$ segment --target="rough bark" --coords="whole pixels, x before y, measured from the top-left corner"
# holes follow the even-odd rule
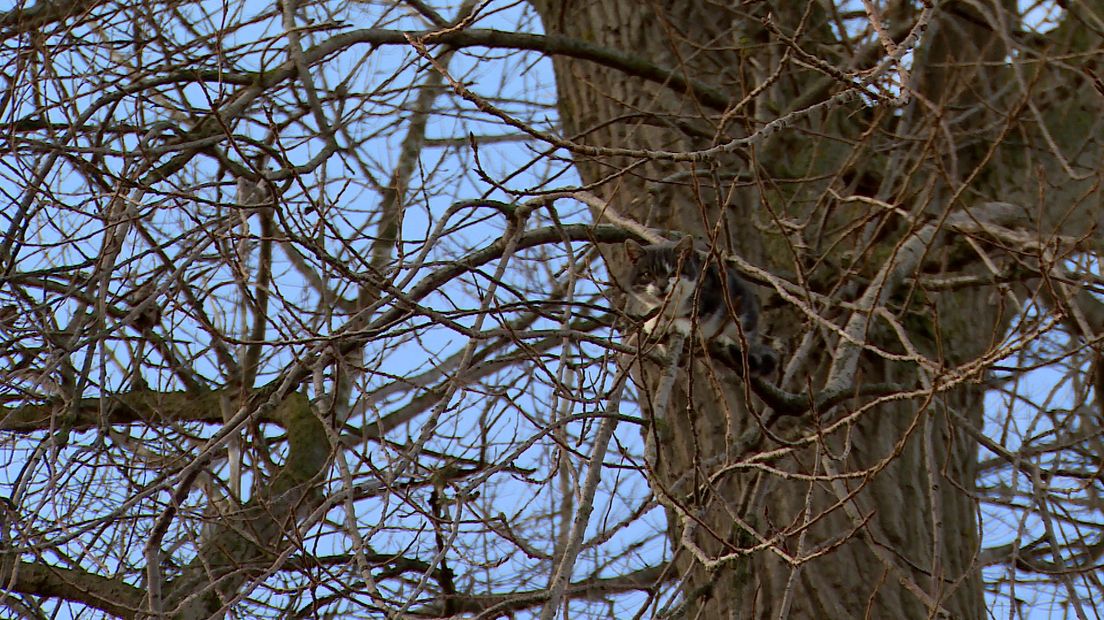
[[[975,501],[972,497],[977,449],[970,431],[980,426],[981,387],[959,383],[928,399],[899,400],[868,407],[858,401],[775,427],[786,439],[806,438],[794,447],[757,438],[756,403],[748,410],[741,381],[729,372],[712,369],[698,357],[663,419],[654,420],[648,439],[654,450],[652,485],[665,502],[688,617],[905,618],[983,616]],[[913,213],[947,214],[964,181],[986,160],[985,134],[943,146],[959,166],[949,171],[937,161],[909,161],[858,140],[863,133],[884,128],[930,136],[941,129],[915,101],[902,118],[857,104],[800,118],[794,130],[781,133],[744,152],[690,165],[655,159],[575,156],[579,172],[610,204],[655,228],[687,232],[793,281],[831,282],[831,293],[857,299],[882,264],[898,262],[900,245],[919,231],[912,226],[881,222],[846,250],[833,246],[833,232],[862,214],[846,205],[826,204],[826,188],[835,184],[901,205]],[[708,82],[738,102],[769,76],[786,50],[774,32],[805,32],[804,46],[827,32],[827,18],[815,8],[754,5],[748,8],[687,0],[662,4],[606,0],[586,3],[535,2],[547,31],[609,48],[633,51],[647,61]],[[819,88],[828,96],[822,75],[791,65],[753,100],[722,115],[688,95],[655,87],[619,71],[580,60],[557,58],[555,63],[564,133],[587,145],[690,152],[746,135]],[[984,290],[927,294],[910,286],[884,292],[895,300],[895,315],[911,324],[909,343],[901,343],[887,324],[872,318],[858,336],[883,350],[904,355],[908,348],[946,368],[981,356],[1004,321]],[[922,87],[942,106],[971,106],[993,94],[984,61],[1004,53],[999,41],[976,38],[978,27],[955,16],[939,15]],[[855,371],[834,377],[856,387],[885,382],[913,388],[943,376],[940,368],[919,371],[913,362],[885,359],[866,352]],[[799,392],[820,387],[829,375],[836,338],[831,333],[785,387]],[[767,313],[767,330],[792,353],[805,316],[785,306]],[[808,271],[785,234],[783,222],[798,224],[822,260]],[[638,376],[646,406],[657,374],[645,364]],[[928,237],[923,250],[938,255],[945,251],[946,236]],[[848,317],[843,308],[817,307],[825,317]],[[623,269],[622,256],[607,257],[613,272]],[[834,281],[844,273],[856,273],[855,282]],[[973,119],[987,128],[987,114]],[[853,413],[847,424],[830,426]]]

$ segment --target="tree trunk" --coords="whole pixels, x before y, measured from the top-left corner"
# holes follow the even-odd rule
[[[772,426],[775,440],[760,438],[759,401],[747,402],[742,379],[695,356],[692,373],[681,375],[672,406],[654,402],[657,369],[638,372],[642,402],[653,423],[648,432],[652,486],[666,507],[687,618],[926,618],[930,617],[981,618],[984,612],[980,576],[975,560],[979,547],[974,485],[977,442],[960,426],[981,427],[982,389],[961,382],[932,399],[899,399],[872,406],[868,397]],[[850,301],[861,297],[883,264],[898,262],[902,244],[912,238],[931,255],[947,242],[946,234],[919,238],[920,228],[876,215],[859,227],[871,207],[829,201],[829,187],[889,200],[914,213],[945,213],[956,186],[944,183],[965,177],[984,155],[984,144],[962,144],[955,179],[930,161],[909,161],[862,138],[874,129],[911,127],[919,135],[939,128],[915,102],[900,116],[856,102],[801,117],[793,127],[744,150],[685,164],[656,157],[575,157],[582,179],[615,208],[655,228],[682,231],[814,291]],[[686,152],[708,148],[752,133],[805,97],[809,106],[832,95],[821,74],[787,62],[779,78],[770,75],[787,51],[771,28],[784,33],[804,32],[801,45],[830,36],[827,18],[817,8],[713,3],[683,0],[660,4],[621,0],[569,3],[534,1],[547,31],[634,55],[731,96],[729,110],[714,110],[692,98],[584,60],[554,58],[564,136],[591,146]],[[906,287],[894,296],[896,317],[910,334],[903,342],[891,323],[874,317],[859,335],[889,355],[864,352],[855,372],[841,374],[847,388],[889,383],[912,389],[942,377],[940,367],[920,372],[913,360],[886,359],[922,356],[950,367],[981,355],[1004,327],[987,290],[932,294]],[[809,315],[771,295],[763,327],[784,352],[783,365],[798,352],[806,362],[788,370],[783,388],[799,393],[822,389],[841,347],[838,331],[808,327]],[[940,33],[927,57],[934,64],[957,50],[974,65],[960,75],[943,66],[919,78],[941,105],[971,103],[962,82],[977,84],[982,61],[1004,51],[959,45],[975,34],[968,27]],[[800,301],[839,326],[848,323],[849,310],[807,298]],[[613,274],[624,270],[624,258],[612,251],[607,258]],[[741,101],[761,84],[770,84],[746,101]],[[915,168],[894,177],[895,166]]]

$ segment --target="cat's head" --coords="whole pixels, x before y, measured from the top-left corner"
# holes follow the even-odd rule
[[[697,275],[697,258],[693,250],[692,238],[688,236],[675,243],[654,244],[643,246],[631,239],[625,242],[624,247],[632,265],[628,280],[630,291],[639,297],[658,301],[666,299],[681,276],[694,281]]]

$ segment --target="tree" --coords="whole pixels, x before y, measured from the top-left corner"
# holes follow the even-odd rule
[[[977,618],[1054,608],[1083,619],[1100,605],[1104,535],[1099,346],[1104,310],[1096,296],[1102,84],[1096,73],[1104,19],[1101,3],[710,2],[464,3],[452,12],[422,3],[137,4],[44,0],[0,15],[5,47],[3,190],[11,197],[0,242],[4,495],[0,516],[0,601],[13,616],[210,617],[214,616],[848,618]],[[624,239],[658,242],[687,233],[761,291],[766,336],[782,356],[778,374],[749,378],[718,362],[694,336],[658,347],[623,310]]]

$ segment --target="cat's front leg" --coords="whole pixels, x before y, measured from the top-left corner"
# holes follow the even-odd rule
[[[690,336],[693,329],[693,321],[689,318],[681,318],[673,318],[671,325],[671,331],[678,333],[684,336]]]
[[[748,361],[751,372],[755,375],[764,376],[773,374],[778,364],[778,354],[771,348],[765,345],[757,343],[751,347],[748,356]]]
[[[731,339],[722,337],[706,344],[706,348],[712,356],[718,358],[740,376],[745,376],[745,358],[742,344]],[[778,365],[778,353],[770,347],[758,342],[750,342],[746,358],[746,367],[752,375],[765,376],[773,374]]]

